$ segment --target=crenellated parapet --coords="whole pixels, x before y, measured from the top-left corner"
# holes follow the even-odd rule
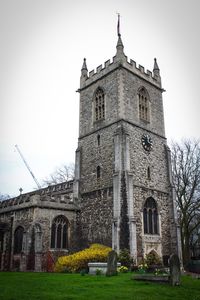
[[[132,59],[128,60],[127,56],[124,54],[123,49],[123,44],[120,35],[117,45],[117,52],[116,54],[113,58],[106,61],[102,64],[97,67],[96,70],[93,70],[88,73],[86,62],[86,60],[84,57],[84,62],[81,71],[80,90],[81,90],[92,84],[96,81],[118,68],[121,67],[131,72],[137,76],[147,81],[155,86],[160,89],[162,89],[161,81],[160,72],[156,59],[154,59],[154,67],[152,72],[148,70],[145,70],[145,69],[142,65],[138,64],[133,60]]]
[[[37,207],[60,208],[70,210],[75,210],[79,209],[75,205],[73,201],[73,180],[61,183],[54,185],[49,186],[29,193],[19,195],[19,196],[0,202],[0,214],[21,209],[32,207]]]
[[[142,78],[147,81],[159,88],[162,89],[161,82],[161,81],[158,76],[153,73],[155,73],[145,69],[142,65],[136,63],[134,60],[130,59],[130,61],[128,61],[127,56],[125,61],[120,61],[116,59],[115,55],[112,60],[108,60],[103,64],[99,65],[95,70],[90,71],[88,76],[83,78],[85,79],[81,81],[81,85],[80,89],[84,89],[86,87],[90,85],[104,76],[105,76],[109,73],[120,67],[124,68],[133,73],[139,77]]]

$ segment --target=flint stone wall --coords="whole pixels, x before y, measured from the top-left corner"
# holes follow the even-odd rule
[[[56,192],[56,186],[53,194],[49,195],[44,195],[41,191],[34,193],[27,194],[5,201],[1,203],[0,216],[0,224],[8,224],[7,229],[3,234],[3,246],[0,252],[0,267],[2,270],[17,269],[24,271],[27,269],[31,254],[32,255],[31,260],[36,262],[31,263],[34,269],[38,271],[44,270],[48,271],[48,253],[51,252],[51,258],[52,262],[56,260],[56,257],[67,253],[78,247],[75,243],[74,234],[76,227],[76,215],[79,210],[77,206],[71,201],[72,197],[72,190],[63,192],[61,196],[57,190]],[[59,215],[64,215],[68,220],[70,225],[69,234],[69,249],[63,251],[51,249],[51,228],[53,219]],[[18,226],[22,226],[24,230],[22,253],[20,254],[13,254],[14,240],[14,232]],[[35,227],[35,233],[33,238],[32,231]],[[30,253],[32,246],[34,252]],[[39,229],[39,235],[36,233]]]

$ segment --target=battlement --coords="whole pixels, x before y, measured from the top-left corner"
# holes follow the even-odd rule
[[[63,206],[69,209],[75,209],[73,201],[73,180],[67,182],[61,183],[44,188],[24,194],[22,194],[16,197],[0,202],[0,214],[6,212],[8,212],[12,210],[16,210],[24,208],[27,208],[31,206],[39,206],[58,207]]]
[[[83,89],[94,82],[98,80],[109,73],[120,67],[124,68],[143,79],[149,82],[155,86],[159,88],[163,88],[161,86],[161,80],[159,80],[157,76],[154,76],[154,73],[150,71],[145,69],[142,65],[138,64],[138,66],[135,61],[131,59],[130,58],[130,62],[127,57],[127,56],[124,55],[122,59],[120,59],[116,56],[114,56],[112,60],[108,60],[104,62],[105,63],[100,65],[94,70],[90,71],[88,77],[85,77],[81,82],[81,87],[79,88]]]

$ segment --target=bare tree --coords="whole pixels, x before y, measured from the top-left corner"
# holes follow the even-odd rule
[[[6,200],[11,198],[10,197],[8,194],[4,194],[0,193],[0,201]]]
[[[43,184],[43,186],[56,184],[71,180],[74,178],[74,164],[70,163],[72,164],[66,165],[64,164],[56,169],[54,172],[44,179],[42,180]]]
[[[184,266],[186,265],[190,258],[190,243],[193,239],[193,235],[197,230],[200,226],[200,142],[195,140],[183,140],[182,143],[172,143],[172,166],[174,187],[175,187],[177,205],[179,217],[181,232],[182,249]]]

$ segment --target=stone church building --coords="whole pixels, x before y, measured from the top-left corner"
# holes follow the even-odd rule
[[[162,94],[164,90],[162,86],[160,72],[156,59],[154,61],[153,71],[145,71],[144,67],[136,64],[134,60],[129,61],[124,53],[124,47],[119,32],[116,50],[116,54],[112,59],[97,67],[96,71],[88,72],[85,58],[81,70],[80,87],[78,91],[80,95],[79,135],[75,161],[75,176],[74,180],[50,186],[0,202],[0,270],[20,270],[51,271],[54,262],[58,256],[67,254],[86,247],[92,243],[100,243],[110,246],[118,252],[122,249],[128,248],[137,265],[148,252],[155,251],[166,263],[171,253],[181,254],[180,239],[175,204],[175,197],[172,180],[170,154],[165,135]]]

